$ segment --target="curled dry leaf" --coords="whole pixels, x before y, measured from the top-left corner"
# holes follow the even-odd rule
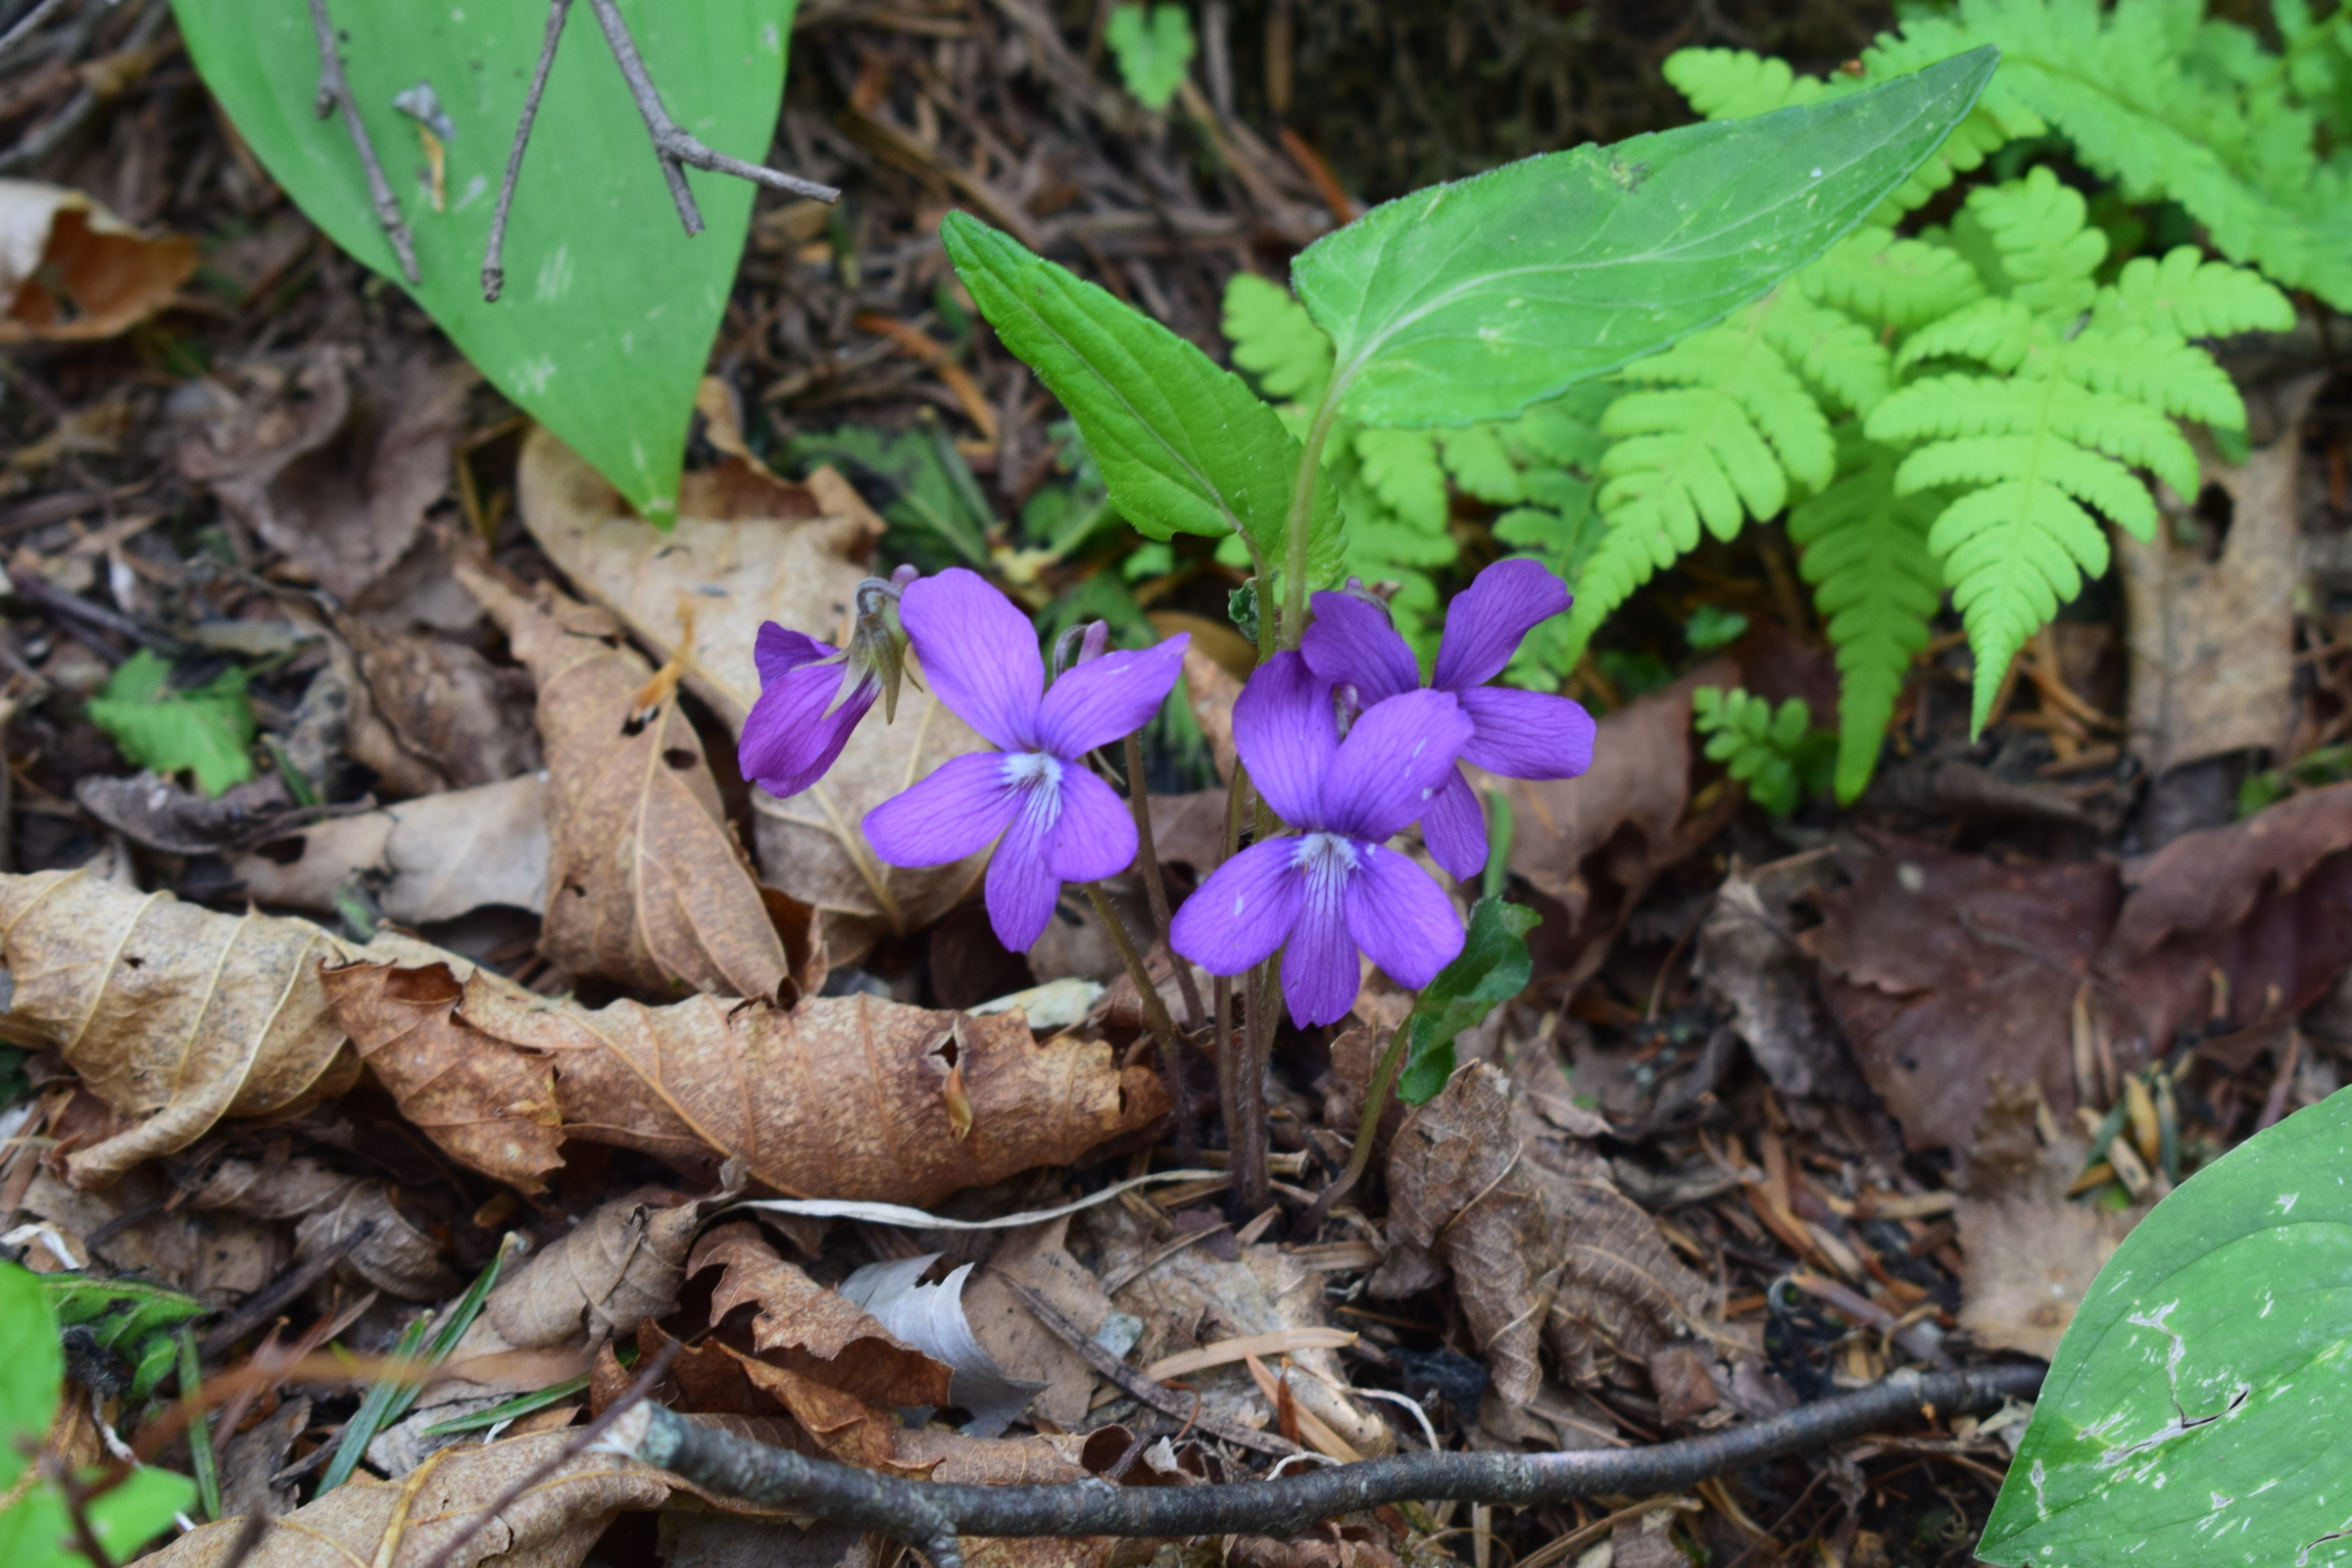
[[[901,1338],[954,1370],[950,1401],[970,1414],[961,1431],[979,1437],[998,1437],[1047,1384],[1008,1377],[975,1336],[962,1298],[974,1264],[962,1263],[936,1284],[922,1284],[921,1277],[942,1254],[931,1253],[861,1266],[843,1282],[841,1293]]]
[[[1794,901],[1813,890],[1829,865],[1826,853],[1808,853],[1753,868],[1735,858],[1696,934],[1693,972],[1709,993],[1730,1010],[1738,1031],[1768,1079],[1784,1096],[1866,1103],[1869,1093],[1846,1046],[1818,995],[1812,963],[1798,945]]]
[[[1707,1287],[1673,1256],[1652,1218],[1616,1190],[1601,1159],[1585,1141],[1561,1135],[1489,1063],[1475,1062],[1457,1071],[1442,1093],[1407,1118],[1393,1140],[1389,1162],[1391,1257],[1371,1283],[1374,1296],[1410,1295],[1450,1271],[1473,1339],[1487,1358],[1494,1392],[1509,1404],[1529,1404],[1543,1385],[1538,1344],[1548,1344],[1571,1382],[1592,1384],[1618,1358],[1642,1361],[1698,1329]]]
[[[340,892],[355,879],[371,889],[385,917],[409,925],[450,919],[485,906],[506,906],[544,913],[550,850],[541,774],[523,774],[506,781],[427,796],[377,810],[319,821],[266,839],[229,858],[229,868],[249,897],[263,904],[332,914]]]
[[[407,1300],[438,1301],[457,1292],[462,1282],[441,1258],[440,1243],[402,1215],[390,1188],[380,1180],[355,1181],[334,1203],[303,1217],[296,1226],[297,1259],[306,1260],[363,1232],[344,1254],[337,1268],[373,1288]]]
[[[543,765],[540,737],[531,721],[535,697],[529,675],[521,669],[492,665],[481,653],[455,638],[410,631],[382,631],[354,616],[336,616],[331,624],[352,649],[370,715],[411,768],[430,774],[439,789],[480,786],[537,770]]]
[[[1147,1067],[1119,1068],[1107,1045],[1063,1036],[1040,1044],[1018,1017],[974,1017],[923,1009],[865,996],[808,999],[788,1010],[758,1000],[740,1004],[707,995],[659,1008],[623,1001],[597,1010],[538,998],[481,972],[459,984],[374,977],[353,968],[336,1011],[364,1056],[402,1037],[425,1059],[481,1064],[510,1058],[516,1073],[553,1071],[563,1136],[640,1150],[707,1180],[730,1157],[743,1158],[751,1181],[791,1196],[884,1200],[915,1205],[1041,1164],[1066,1163],[1097,1144],[1147,1125],[1167,1108],[1157,1075]],[[971,1120],[968,1135],[957,1137],[949,1082],[959,1075]],[[509,1102],[484,1095],[484,1113]],[[401,996],[397,1008],[368,999]]]
[[[518,509],[533,536],[572,581],[622,617],[644,642],[672,658],[686,635],[686,606],[694,616],[687,682],[736,731],[761,689],[753,655],[760,623],[769,619],[839,645],[883,524],[836,472],[821,467],[803,485],[783,485],[737,468],[686,477],[675,530],[659,534],[646,527],[587,465],[542,430],[526,441],[517,471]],[[977,882],[985,856],[947,867],[911,870],[880,865],[858,832],[864,813],[951,758],[984,747],[979,737],[911,682],[902,693],[894,724],[874,717],[859,725],[825,780],[787,801],[754,790],[758,854],[765,880],[821,910],[906,932],[926,926],[959,903]]]
[[[221,365],[175,394],[171,412],[183,432],[174,461],[183,476],[209,486],[222,506],[342,601],[349,602],[391,567],[415,541],[427,510],[445,494],[466,393],[477,377],[469,365],[428,344],[379,344],[368,353],[334,346]]]
[[[355,1563],[383,1568],[417,1568],[433,1559],[453,1538],[473,1531],[471,1540],[449,1560],[450,1568],[469,1568],[494,1560],[502,1568],[577,1568],[616,1512],[657,1508],[670,1495],[673,1484],[651,1467],[598,1452],[574,1456],[475,1532],[483,1511],[516,1483],[553,1458],[572,1440],[569,1433],[553,1432],[439,1449],[396,1484],[364,1473],[267,1527],[243,1568],[350,1568]],[[243,1521],[230,1518],[197,1528],[142,1561],[150,1568],[230,1568]]]
[[[480,563],[461,559],[454,570],[509,637],[514,653],[538,680],[538,724],[548,753],[549,897],[540,950],[564,967],[659,993],[686,989],[753,997],[773,994],[788,974],[785,951],[729,823],[698,736],[677,706],[673,677],[659,677],[626,643],[610,612],[579,605],[543,586],[528,595]]]
[[[709,1210],[706,1204],[692,1201],[659,1205],[635,1197],[601,1205],[581,1223],[532,1257],[491,1292],[483,1315],[510,1347],[532,1348],[577,1344],[583,1335],[591,1346],[647,1317],[661,1317],[675,1305],[695,1231]]]
[[[14,979],[11,1019],[57,1047],[89,1088],[135,1126],[68,1156],[69,1177],[77,1186],[104,1187],[140,1160],[183,1150],[222,1118],[283,1115],[349,1084],[349,1072],[332,1074],[345,1034],[328,1015],[317,978],[319,960],[346,958],[350,948],[308,922],[253,914],[227,917],[162,894],[145,895],[78,869],[0,877],[0,951]]]
[[[170,854],[189,856],[221,853],[270,835],[295,814],[295,804],[282,779],[274,773],[233,785],[217,797],[208,797],[149,769],[133,775],[86,775],[74,781],[74,800],[101,822],[140,845]]]
[[[712,1230],[696,1246],[688,1267],[693,1274],[714,1267],[724,1270],[712,1290],[710,1321],[713,1328],[740,1305],[758,1306],[751,1326],[753,1347],[760,1357],[868,1401],[892,1406],[935,1406],[949,1403],[952,1367],[907,1344],[842,1294],[815,1284],[798,1267],[778,1254],[756,1224],[736,1222]]]
[[[1513,834],[1508,865],[1558,910],[1544,909],[1544,922],[1529,940],[1541,973],[1565,971],[1559,983],[1572,990],[1597,970],[1617,933],[1654,878],[1714,835],[1740,804],[1737,791],[1725,791],[1712,805],[1689,817],[1691,758],[1690,693],[1701,687],[1738,685],[1740,668],[1728,659],[1717,659],[1662,691],[1639,699],[1599,719],[1592,768],[1574,780],[1537,781],[1500,778],[1471,768],[1470,781],[1481,796],[1499,791],[1513,807]]]
[[[183,235],[144,235],[80,191],[31,181],[0,179],[0,342],[90,340],[114,336],[166,305],[199,266],[197,242]]]

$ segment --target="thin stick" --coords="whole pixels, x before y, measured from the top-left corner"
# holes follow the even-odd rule
[[[1107,930],[1137,990],[1147,1025],[1155,1040],[1174,1116],[1180,1160],[1191,1165],[1197,1151],[1187,1104],[1181,1039],[1177,1033],[1146,964],[1116,909],[1098,882],[1083,884],[1096,912]]]
[[[1706,1436],[1642,1447],[1528,1453],[1510,1450],[1413,1452],[1246,1483],[1166,1488],[1104,1487],[1100,1481],[1037,1486],[959,1485],[902,1479],[761,1445],[649,1403],[613,1427],[610,1446],[681,1477],[704,1492],[857,1525],[920,1546],[936,1568],[962,1568],[959,1537],[1167,1538],[1243,1534],[1290,1537],[1320,1521],[1399,1501],[1447,1499],[1523,1507],[1614,1494],[1642,1495],[1681,1491],[1701,1480],[1787,1454],[1849,1439],[1934,1406],[1939,1412],[1983,1408],[2013,1396],[2031,1397],[2045,1374],[2039,1364],[2007,1364],[1960,1372],[1899,1372],[1875,1384]]]
[[[1233,1176],[1228,1210],[1236,1220],[1262,1211],[1271,1197],[1265,1078],[1269,1063],[1274,1027],[1271,999],[1278,976],[1278,963],[1270,959],[1250,970],[1245,982],[1243,1030],[1237,1053],[1234,1102],[1228,1113],[1229,1167]]]
[[[471,1543],[481,1530],[565,1464],[599,1442],[621,1418],[638,1405],[666,1375],[681,1348],[677,1341],[666,1341],[624,1392],[607,1410],[549,1459],[517,1481],[479,1513],[469,1527],[452,1537],[421,1568],[445,1568],[461,1549]]]
[[[39,0],[32,10],[21,19],[4,33],[0,35],[0,59],[3,59],[54,14],[68,0]]]
[[[573,0],[552,0],[542,47],[510,152],[487,241],[481,278],[484,302],[495,303],[502,293],[504,280],[503,252],[508,219],[525,150]]]
[[[411,235],[350,91],[326,0],[309,0],[320,65],[315,114],[323,120],[340,104],[348,132],[354,141],[367,177],[375,213],[396,254],[407,281],[415,285],[420,279]]]
[[[1138,866],[1144,880],[1158,937],[1165,940],[1171,928],[1172,915],[1163,873],[1153,839],[1140,732],[1128,734],[1123,744],[1131,808],[1138,832]],[[1202,1023],[1201,1004],[1190,965],[1178,956],[1177,977],[1187,1011],[1186,1030],[1197,1031]]]
[[[839,189],[720,154],[676,125],[667,114],[614,0],[589,0],[639,109],[687,235],[699,234],[705,224],[681,168],[682,164],[742,178],[789,193],[827,202],[839,200]]]

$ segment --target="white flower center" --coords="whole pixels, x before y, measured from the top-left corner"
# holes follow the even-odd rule
[[[1062,762],[1052,755],[1039,752],[1009,752],[1004,754],[1003,776],[1006,785],[1023,796],[1020,808],[1039,830],[1049,827],[1058,819]]]
[[[1326,891],[1346,880],[1358,866],[1359,858],[1356,847],[1347,836],[1328,832],[1315,832],[1300,836],[1292,854],[1292,866],[1305,873],[1310,881]]]

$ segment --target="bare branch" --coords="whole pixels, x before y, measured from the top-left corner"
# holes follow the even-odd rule
[[[573,0],[552,0],[542,49],[531,80],[505,171],[487,241],[481,282],[485,303],[496,303],[504,287],[503,250],[508,220],[522,160],[568,14]]]
[[[837,188],[787,174],[718,153],[676,125],[667,114],[614,0],[589,0],[644,120],[659,162],[687,234],[699,234],[705,224],[683,174],[683,165],[733,175],[790,193],[829,202],[839,199]]]
[[[1292,1535],[1323,1520],[1404,1500],[1455,1500],[1522,1506],[1614,1494],[1644,1494],[1680,1490],[1731,1469],[1851,1438],[1931,1407],[1953,1413],[2034,1394],[2045,1372],[2038,1364],[2013,1364],[1959,1372],[1899,1372],[1874,1385],[1716,1434],[1644,1447],[1526,1453],[1505,1451],[1415,1452],[1249,1483],[1169,1488],[1123,1488],[1093,1478],[1073,1484],[991,1487],[910,1481],[774,1448],[646,1403],[612,1427],[607,1446],[671,1472],[708,1493],[814,1515],[890,1535],[927,1552],[935,1568],[960,1568],[959,1536],[1179,1538],[1233,1534]]]
[[[323,120],[340,104],[347,129],[354,141],[366,174],[374,210],[398,259],[407,281],[414,285],[419,281],[419,272],[410,232],[350,91],[326,0],[308,0],[321,65],[315,113]]]

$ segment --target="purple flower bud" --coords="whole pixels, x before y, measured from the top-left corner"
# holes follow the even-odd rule
[[[1572,778],[1590,768],[1595,725],[1582,706],[1563,697],[1485,684],[1500,674],[1526,634],[1543,621],[1569,609],[1572,599],[1558,577],[1533,560],[1511,559],[1492,564],[1449,605],[1431,689],[1455,694],[1474,727],[1459,760],[1497,775],[1533,779]],[[1356,702],[1368,709],[1421,687],[1417,662],[1384,609],[1367,598],[1345,592],[1324,592],[1313,596],[1315,619],[1300,641],[1305,662],[1322,678],[1355,688]],[[1466,778],[1456,769],[1445,780],[1420,821],[1431,858],[1458,880],[1482,871],[1490,851],[1482,808]]]
[[[911,567],[900,567],[891,580],[866,577],[855,591],[856,617],[849,647],[844,651],[769,621],[761,626],[754,652],[763,689],[744,723],[737,761],[745,776],[778,798],[796,794],[816,783],[838,759],[852,732],[879,697],[884,702],[886,722],[894,718],[907,641],[898,619],[899,581],[912,581]]]
[[[1063,881],[1097,881],[1127,868],[1138,843],[1128,806],[1083,763],[1087,752],[1120,739],[1149,721],[1175,683],[1188,638],[1182,633],[1144,651],[1118,651],[1071,668],[1047,689],[1036,634],[1026,615],[973,571],[955,567],[906,588],[900,613],[926,679],[937,698],[999,750],[960,756],[865,814],[865,838],[886,864],[914,867],[953,863],[997,843],[984,890],[992,926],[1006,949],[1026,952],[1046,930]]]
[[[1243,761],[1266,801],[1298,833],[1253,844],[1218,868],[1176,911],[1169,936],[1175,951],[1216,975],[1237,974],[1286,949],[1281,977],[1291,1016],[1302,1026],[1335,1022],[1348,1013],[1358,990],[1360,950],[1401,986],[1420,989],[1460,952],[1465,935],[1451,901],[1423,870],[1385,843],[1426,810],[1474,728],[1453,693],[1412,690],[1371,707],[1340,739],[1334,689],[1296,653],[1283,653],[1254,671],[1234,708],[1234,737]]]

